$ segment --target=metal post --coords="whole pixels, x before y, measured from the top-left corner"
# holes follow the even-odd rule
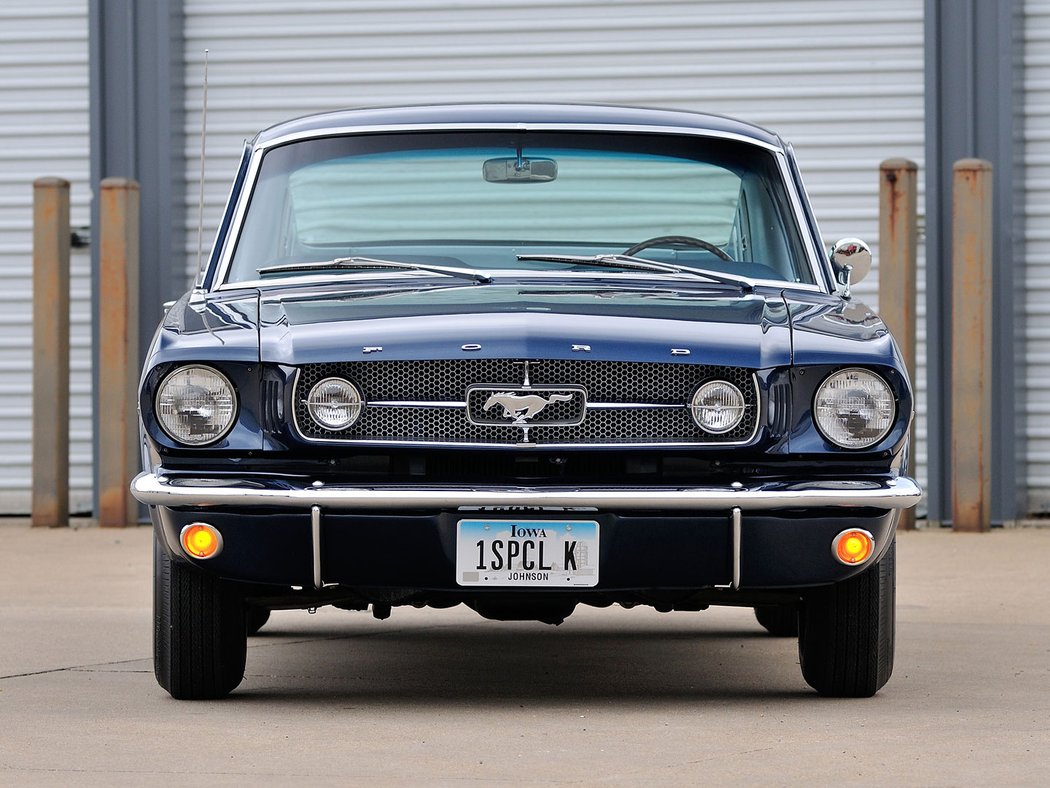
[[[100,268],[99,330],[98,414],[99,434],[97,438],[99,450],[98,484],[99,522],[102,526],[136,525],[138,508],[129,492],[129,484],[138,467],[137,392],[138,371],[139,187],[135,181],[122,178],[107,178],[101,182],[99,209],[100,215],[99,252]]]
[[[32,526],[37,527],[68,526],[69,508],[69,421],[70,203],[70,182],[57,178],[41,178],[34,181],[33,202],[33,339],[32,502]]]
[[[952,499],[953,529],[960,531],[987,531],[991,525],[992,395],[994,382],[992,378],[992,263],[993,171],[990,162],[978,159],[962,159],[954,164],[952,242],[952,305],[951,370],[953,397],[951,427]]]
[[[183,0],[86,0],[88,15],[91,148],[91,184],[115,176],[135,179],[141,186],[140,267],[138,302],[140,306],[138,332],[140,352],[148,347],[163,303],[184,293],[189,280],[185,264],[185,182],[184,95],[185,69]],[[96,243],[92,248],[93,347],[92,356],[94,431],[98,436],[107,406],[99,397],[99,371],[102,365],[98,310],[108,296],[101,286],[101,267]],[[98,440],[94,441],[94,510],[100,512],[102,483],[97,470],[103,466]],[[99,200],[93,200],[91,225],[100,227]]]
[[[926,422],[928,524],[947,524],[951,517],[951,404],[950,337],[952,300],[951,199],[954,161],[975,156],[992,162],[997,175],[994,194],[995,226],[992,306],[995,329],[993,367],[995,407],[993,412],[992,455],[993,522],[1009,523],[1027,514],[1027,490],[1025,409],[1025,365],[1031,341],[1025,342],[1025,262],[1024,247],[1025,209],[1024,132],[1025,64],[1021,53],[1029,5],[1023,0],[924,0],[925,74],[925,271],[925,307],[927,383]]]
[[[903,359],[910,374],[916,375],[916,289],[917,253],[917,165],[908,159],[889,159],[880,164],[879,285],[879,312],[899,345]],[[902,512],[899,527],[906,530],[915,529],[914,508]],[[914,462],[916,442],[914,423],[911,432],[911,456]]]

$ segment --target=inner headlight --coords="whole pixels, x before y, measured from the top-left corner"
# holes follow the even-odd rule
[[[157,390],[155,411],[158,422],[166,434],[174,440],[185,445],[198,446],[209,444],[222,438],[233,425],[237,408],[237,400],[232,384],[223,374],[210,367],[193,365],[179,368],[170,373],[161,383]]]
[[[363,404],[361,394],[353,384],[341,378],[331,377],[320,381],[311,388],[306,402],[309,413],[317,424],[327,430],[334,431],[346,429],[354,423],[360,415]]]
[[[737,427],[745,415],[745,403],[743,395],[737,387],[726,381],[711,381],[699,387],[693,396],[690,405],[690,410],[693,420],[705,431],[712,434],[723,434]]]
[[[814,403],[814,412],[816,424],[822,435],[829,441],[840,447],[854,449],[866,448],[875,444],[884,438],[894,423],[896,406],[893,393],[888,384],[878,375],[863,369],[852,368],[838,371],[829,376],[818,388]]]

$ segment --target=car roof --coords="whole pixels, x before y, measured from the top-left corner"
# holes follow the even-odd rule
[[[274,125],[259,133],[254,140],[254,145],[263,146],[283,138],[320,136],[328,132],[363,127],[381,127],[445,125],[483,126],[487,124],[502,126],[509,124],[534,125],[591,125],[664,128],[729,134],[780,148],[785,147],[779,136],[758,126],[723,116],[685,111],[605,105],[516,103],[486,103],[482,104],[454,104],[348,109],[304,116]]]

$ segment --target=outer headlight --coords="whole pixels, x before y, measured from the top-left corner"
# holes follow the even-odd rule
[[[306,402],[309,413],[315,422],[324,429],[334,431],[346,429],[359,419],[363,404],[361,394],[353,384],[343,378],[331,377],[320,381],[311,388]]]
[[[155,411],[158,422],[166,434],[174,440],[185,445],[200,446],[220,440],[231,428],[236,417],[237,399],[232,384],[224,375],[211,367],[193,365],[179,368],[170,373],[159,385],[155,399]]]
[[[743,395],[737,387],[726,381],[711,381],[700,386],[694,394],[690,404],[690,412],[695,423],[710,434],[723,434],[737,427],[745,415],[745,403]]]
[[[876,374],[859,368],[849,368],[831,374],[818,388],[814,402],[814,415],[816,424],[822,435],[829,441],[840,447],[854,449],[866,448],[875,444],[884,438],[894,423],[896,408],[894,395],[888,384]]]

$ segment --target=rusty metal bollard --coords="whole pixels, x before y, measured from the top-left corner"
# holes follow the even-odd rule
[[[955,163],[953,184],[951,365],[952,371],[951,448],[952,519],[955,531],[988,531],[991,523],[991,464],[992,368],[991,363],[992,317],[993,169],[989,162],[977,159],[963,159]]]
[[[33,358],[32,485],[31,519],[33,527],[56,527],[69,525],[69,398],[70,292],[70,183],[62,178],[38,178],[33,185]]]
[[[98,403],[98,517],[100,526],[136,525],[138,508],[129,491],[129,483],[139,466],[137,417],[139,256],[139,186],[135,181],[122,178],[108,178],[101,181],[99,250],[100,268],[99,338]]]
[[[880,166],[879,229],[879,312],[898,344],[909,373],[914,375],[916,371],[916,288],[917,266],[917,165],[910,160],[897,158],[884,161]],[[914,508],[902,512],[899,527],[906,530],[915,529]],[[914,423],[911,432],[912,459],[915,457],[916,438]]]

